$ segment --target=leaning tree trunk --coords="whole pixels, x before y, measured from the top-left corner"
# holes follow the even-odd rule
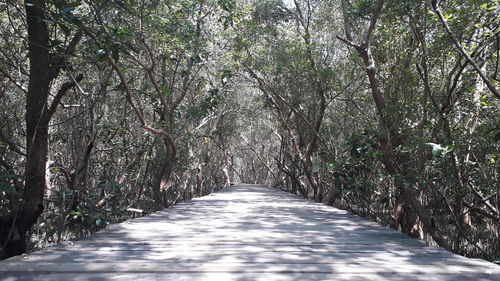
[[[399,155],[395,152],[395,148],[399,145],[403,143],[403,138],[398,132],[395,125],[387,114],[385,101],[379,86],[375,62],[368,44],[363,46],[356,46],[356,50],[363,60],[365,66],[365,70],[368,77],[372,95],[376,110],[379,116],[379,121],[388,135],[380,139],[380,144],[383,153],[382,160],[384,167],[388,174],[403,176],[405,179],[413,173],[407,168],[403,168],[406,161],[404,156]],[[401,200],[404,204],[406,221],[404,227],[406,228],[404,232],[417,236],[420,231],[420,222],[423,224],[425,231],[431,235],[438,245],[450,250],[450,245],[440,230],[436,228],[429,213],[419,200],[419,191],[408,187],[401,183],[396,183],[399,192],[396,196],[402,196],[397,200]]]

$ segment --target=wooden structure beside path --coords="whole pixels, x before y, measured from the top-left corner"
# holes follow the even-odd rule
[[[132,280],[136,281],[157,280],[320,280],[450,280],[500,280],[500,267],[486,261],[462,257],[437,247],[428,247],[425,242],[411,238],[392,229],[384,228],[375,223],[335,208],[312,202],[284,192],[253,185],[237,185],[201,198],[197,198],[145,217],[130,220],[97,233],[92,237],[58,245],[28,255],[16,257],[0,262],[0,280]]]

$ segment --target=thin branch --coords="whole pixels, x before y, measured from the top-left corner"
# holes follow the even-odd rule
[[[362,47],[358,44],[357,44],[350,40],[337,35],[336,38],[340,40],[346,44],[352,47],[357,48],[358,48]]]
[[[252,146],[248,141],[246,138],[241,135],[240,136],[240,137],[247,145],[250,150],[256,155],[258,159],[266,168],[273,176],[274,177],[276,177],[275,173],[273,171],[260,155]]]
[[[64,52],[64,58],[66,58],[70,56],[75,52],[76,48],[76,47],[81,40],[83,35],[83,30],[81,29],[79,29],[75,34],[70,42],[66,48]]]
[[[15,152],[23,156],[26,156],[26,153],[23,151],[21,150],[24,149],[21,145],[17,144],[9,139],[8,137],[4,135],[3,131],[0,128],[0,139],[8,145],[11,151]]]
[[[58,76],[59,72],[66,62],[67,58],[73,55],[75,51],[77,46],[81,40],[83,35],[83,30],[79,29],[75,34],[61,56],[59,57],[58,58],[56,62],[50,70],[50,77],[52,77],[52,79],[56,78]]]
[[[0,73],[2,73],[4,77],[5,77],[18,88],[26,94],[28,93],[28,89],[24,87],[20,84],[6,71],[2,68],[0,68]]]
[[[104,55],[107,61],[115,71],[119,77],[121,82],[125,89],[125,93],[126,99],[129,104],[132,108],[134,112],[139,119],[142,128],[151,133],[164,136],[171,149],[172,154],[172,158],[176,158],[175,157],[177,150],[175,143],[171,134],[164,130],[156,129],[148,125],[145,118],[143,113],[138,106],[134,102],[132,94],[132,90],[123,72],[114,60],[107,54]],[[84,31],[86,34],[97,42],[96,36],[92,31],[85,27]]]
[[[346,43],[354,47],[355,46],[348,43],[346,42],[351,42],[351,44],[354,40],[353,35],[353,28],[351,23],[349,19],[347,18],[349,17],[348,12],[347,6],[348,6],[347,0],[341,0],[341,5],[342,13],[344,17],[344,26],[346,38],[345,41]],[[342,40],[338,35],[337,37]]]
[[[477,249],[486,256],[490,259],[492,259],[491,255],[488,253],[477,244],[473,242],[469,236],[466,232],[462,227],[454,211],[444,193],[437,188],[434,188],[437,192],[442,198],[446,204],[447,207],[455,223],[455,225],[464,239],[471,245]]]
[[[69,90],[74,87],[80,82],[82,81],[84,77],[83,74],[80,74],[72,81],[67,82],[63,84],[55,96],[46,114],[46,118],[50,119],[55,112],[62,99],[67,92]]]
[[[479,189],[471,182],[470,181],[471,184],[470,185],[471,189],[475,195],[479,198],[481,203],[485,204],[491,211],[493,213],[497,215],[497,217],[500,213],[499,210],[497,210],[489,201],[497,194],[493,194],[493,195],[489,197],[485,197]]]
[[[500,93],[489,79],[483,72],[476,62],[471,58],[464,48],[457,39],[451,30],[436,1],[433,1],[433,9],[435,13],[438,17],[444,28],[449,37],[460,52],[465,58],[473,67],[478,75],[479,75],[490,91],[496,98],[500,99]]]
[[[380,17],[383,8],[384,2],[384,0],[381,0],[377,1],[376,5],[372,13],[370,18],[370,22],[365,34],[364,37],[362,45],[366,45],[370,43],[371,37],[376,26],[377,22]]]

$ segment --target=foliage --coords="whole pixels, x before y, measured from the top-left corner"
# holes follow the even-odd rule
[[[154,211],[195,196],[203,196],[234,181],[258,182],[346,209],[460,253],[492,260],[500,255],[499,219],[500,102],[461,51],[460,45],[494,87],[499,88],[500,54],[498,43],[500,32],[500,2],[491,0],[438,1],[449,31],[445,29],[430,1],[335,1],[313,0],[292,1],[180,0],[157,1],[102,0],[78,1],[45,0],[40,2],[45,17],[38,22],[47,26],[50,78],[47,109],[55,99],[57,107],[48,125],[48,153],[40,167],[45,167],[46,185],[42,193],[45,210],[31,232],[35,237],[28,246],[35,248],[71,237],[83,236],[136,215],[126,210],[131,207]],[[34,7],[35,1],[9,1],[0,8],[0,212],[13,216],[25,194],[26,167],[30,159],[25,120],[34,112],[26,112],[30,78],[42,76],[30,72],[30,53],[25,10]],[[73,85],[61,95],[57,94],[67,85]]]

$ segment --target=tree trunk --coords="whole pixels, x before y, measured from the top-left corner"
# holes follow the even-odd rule
[[[404,156],[395,154],[395,148],[404,142],[392,120],[387,114],[385,101],[379,85],[375,63],[369,45],[354,47],[363,60],[366,73],[368,77],[372,96],[379,118],[381,126],[386,130],[385,136],[381,138],[380,143],[383,153],[383,163],[386,171],[391,175],[397,175],[401,177],[406,181],[407,176],[411,176],[411,171],[403,168],[406,161]],[[404,182],[400,183],[396,183],[399,193],[398,201],[407,203],[407,209],[405,205],[406,213],[404,218],[412,220],[405,223],[405,228],[412,227],[405,230],[410,234],[416,230],[420,233],[420,222],[424,226],[424,230],[431,235],[437,244],[447,249],[450,249],[450,245],[441,231],[435,227],[430,215],[420,201],[418,194],[419,191],[408,186]]]
[[[153,198],[155,202],[155,208],[158,210],[164,209],[168,205],[167,195],[168,183],[172,173],[173,166],[175,159],[175,148],[171,146],[174,144],[165,139],[166,155],[163,159],[159,168],[157,172],[156,182],[153,188]]]
[[[64,64],[64,59],[72,54],[81,39],[82,31],[77,32],[65,50],[63,59],[59,59],[55,66],[51,65],[51,59],[49,47],[49,32],[45,15],[46,4],[45,0],[25,0],[27,32],[28,36],[29,76],[29,81],[26,99],[26,110],[25,114],[26,126],[26,153],[25,182],[22,194],[22,202],[10,215],[1,217],[2,224],[9,221],[12,226],[6,235],[0,234],[1,246],[5,246],[0,251],[0,259],[23,253],[26,249],[26,243],[25,238],[26,234],[36,221],[44,209],[43,200],[46,187],[46,166],[48,158],[49,132],[48,128],[49,122],[63,96],[70,89],[83,79],[83,75],[79,75],[72,81],[64,83],[54,97],[52,103],[48,104],[51,83],[58,75],[61,68]]]
[[[14,235],[10,235],[10,241],[5,237],[0,237],[3,243],[7,242],[2,250],[0,259],[25,253],[26,247],[25,235],[36,221],[43,210],[43,198],[46,184],[45,171],[48,153],[48,125],[49,117],[47,111],[47,103],[51,79],[50,75],[49,36],[44,12],[46,2],[38,0],[25,0],[27,23],[30,69],[28,92],[26,98],[26,148],[27,154],[25,172],[25,186],[22,194],[23,198],[20,211],[12,215],[17,217],[12,220],[15,224],[12,231]]]

